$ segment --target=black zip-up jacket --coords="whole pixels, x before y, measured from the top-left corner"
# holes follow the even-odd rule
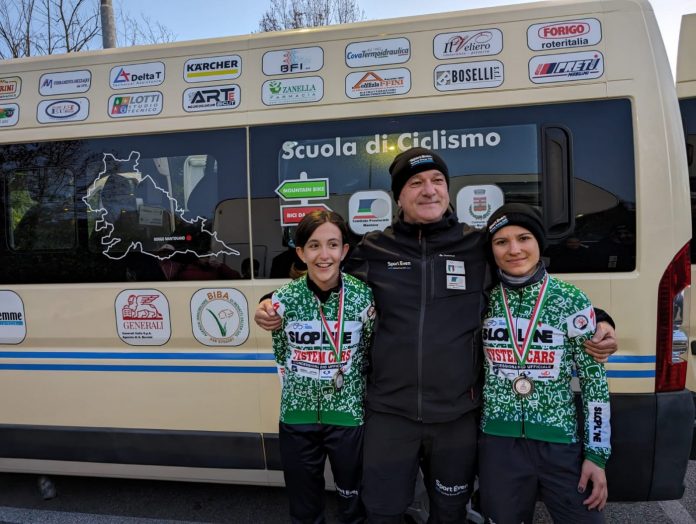
[[[480,406],[480,371],[481,367],[480,328],[491,280],[485,252],[485,234],[459,223],[455,214],[448,212],[439,222],[422,225],[409,224],[400,219],[385,231],[367,234],[353,251],[345,267],[348,272],[368,283],[374,294],[377,311],[374,340],[370,355],[371,366],[367,386],[367,408],[374,411],[394,414],[429,423],[451,421]]]

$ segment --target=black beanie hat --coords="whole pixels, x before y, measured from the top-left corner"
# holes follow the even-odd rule
[[[520,226],[530,231],[536,239],[539,245],[540,253],[543,252],[546,246],[546,237],[542,217],[539,211],[535,208],[526,204],[514,203],[503,205],[492,214],[487,223],[487,240],[490,245],[493,236],[497,231],[506,226],[515,225]]]
[[[410,177],[426,170],[435,169],[439,170],[445,177],[448,188],[449,186],[449,175],[447,166],[441,157],[431,150],[419,147],[414,147],[397,155],[390,166],[389,171],[392,177],[392,182],[391,186],[394,200],[398,201],[400,193],[402,189]]]

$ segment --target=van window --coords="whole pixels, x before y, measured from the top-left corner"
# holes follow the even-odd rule
[[[684,99],[680,100],[680,106],[683,122],[685,134],[689,180],[691,199],[692,232],[696,230],[696,162],[694,159],[696,147],[696,97],[689,99]],[[692,240],[691,245],[691,262],[696,261],[696,244]]]

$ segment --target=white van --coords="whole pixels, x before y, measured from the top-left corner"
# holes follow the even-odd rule
[[[297,267],[293,247],[293,227],[309,209],[328,207],[345,215],[355,236],[387,227],[395,214],[387,167],[398,150],[418,145],[435,149],[450,165],[451,199],[461,220],[480,227],[501,202],[526,202],[541,208],[552,240],[544,255],[551,271],[578,285],[617,321],[620,350],[607,364],[612,400],[613,454],[606,471],[613,500],[653,500],[681,498],[694,420],[692,397],[686,386],[686,346],[673,325],[673,309],[690,283],[688,181],[678,103],[653,10],[646,0],[569,0],[449,13],[304,30],[0,62],[0,300],[0,470],[6,471],[271,484],[282,483],[277,442],[279,388],[269,335],[256,327],[251,317],[259,297],[282,284]],[[678,329],[688,332],[687,314]]]

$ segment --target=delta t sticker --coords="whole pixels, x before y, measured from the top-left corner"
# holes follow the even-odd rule
[[[168,341],[171,335],[170,313],[168,300],[160,291],[153,289],[143,289],[137,290],[129,289],[121,292],[117,297],[115,303],[117,330],[119,336],[125,343],[136,346],[145,345],[163,345]]]
[[[598,51],[581,52],[538,56],[533,57],[529,62],[529,77],[532,82],[537,84],[595,79],[601,77],[604,72],[604,59],[602,54]]]
[[[352,231],[357,234],[362,235],[372,231],[383,231],[392,223],[392,204],[391,197],[385,191],[377,190],[371,191],[360,191],[351,195],[348,205],[349,209],[349,226]]]
[[[248,304],[245,297],[240,291],[231,288],[199,289],[191,298],[190,306],[192,323],[194,337],[202,344],[209,346],[238,346],[244,343],[249,335],[249,321]]]
[[[0,290],[0,344],[10,344],[12,345],[21,343],[26,338],[26,323],[24,307],[22,300],[15,292],[7,290]]]
[[[599,20],[592,18],[535,24],[527,29],[528,48],[537,51],[597,45],[602,40],[601,26]]]
[[[124,89],[151,86],[155,86],[163,83],[165,78],[165,65],[161,62],[150,62],[152,63],[132,64],[126,64],[113,67],[110,72],[110,87],[113,89]]]

